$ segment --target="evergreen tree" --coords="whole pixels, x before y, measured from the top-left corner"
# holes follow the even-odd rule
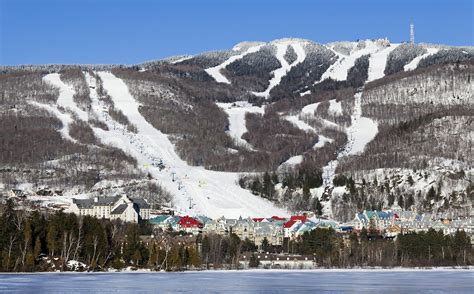
[[[268,237],[264,237],[261,243],[262,250],[266,252],[268,252],[270,249],[270,244],[267,238]]]
[[[255,255],[256,254],[252,254],[249,261],[249,267],[252,268],[256,268],[260,265],[260,261],[258,259]]]
[[[321,203],[317,197],[315,197],[313,201],[313,211],[317,216],[321,216],[322,214],[322,210],[323,208]]]

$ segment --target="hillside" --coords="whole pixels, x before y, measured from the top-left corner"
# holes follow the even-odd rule
[[[193,56],[181,56],[130,66],[58,65],[3,67],[0,74],[1,122],[0,192],[6,194],[13,189],[21,189],[40,203],[69,203],[71,197],[85,198],[100,194],[126,193],[147,199],[157,207],[171,207],[183,214],[203,214],[213,217],[288,215],[297,211],[310,211],[343,221],[351,218],[356,210],[388,208],[396,204],[405,208],[463,215],[473,203],[473,177],[474,48],[424,44],[392,44],[386,39],[320,44],[305,39],[280,39],[269,42],[243,42],[226,51],[207,52]]]

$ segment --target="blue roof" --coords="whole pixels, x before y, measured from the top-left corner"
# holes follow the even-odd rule
[[[153,218],[148,221],[153,224],[159,224],[163,222],[163,221],[169,217],[169,215],[159,215],[154,218]]]
[[[381,211],[377,211],[377,214],[380,219],[390,219],[392,217],[392,213]]]

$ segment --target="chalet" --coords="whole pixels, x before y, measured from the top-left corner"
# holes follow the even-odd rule
[[[283,225],[283,229],[284,237],[287,238],[293,239],[295,236],[295,234],[296,232],[303,223],[301,220],[297,219],[295,220],[290,220]]]
[[[86,215],[101,218],[114,220],[117,219],[128,222],[133,222],[137,223],[140,219],[150,219],[150,205],[143,199],[132,199],[125,195],[121,196],[103,197],[95,197],[92,199],[74,199],[70,207],[70,211],[78,215]]]
[[[179,220],[177,224],[178,230],[182,230],[185,231],[189,233],[198,234],[201,230],[202,232],[203,224],[196,219],[192,217],[188,216],[184,216]]]

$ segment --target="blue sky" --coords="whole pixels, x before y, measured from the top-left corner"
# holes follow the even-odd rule
[[[0,65],[58,63],[79,64],[100,63],[118,63],[131,64],[181,54],[193,54],[205,51],[230,48],[239,41],[250,40],[267,41],[283,37],[298,37],[310,39],[320,43],[341,40],[387,37],[394,43],[409,39],[409,22],[415,23],[416,41],[454,45],[473,45],[473,4],[472,0],[295,0],[131,0],[0,0]]]

